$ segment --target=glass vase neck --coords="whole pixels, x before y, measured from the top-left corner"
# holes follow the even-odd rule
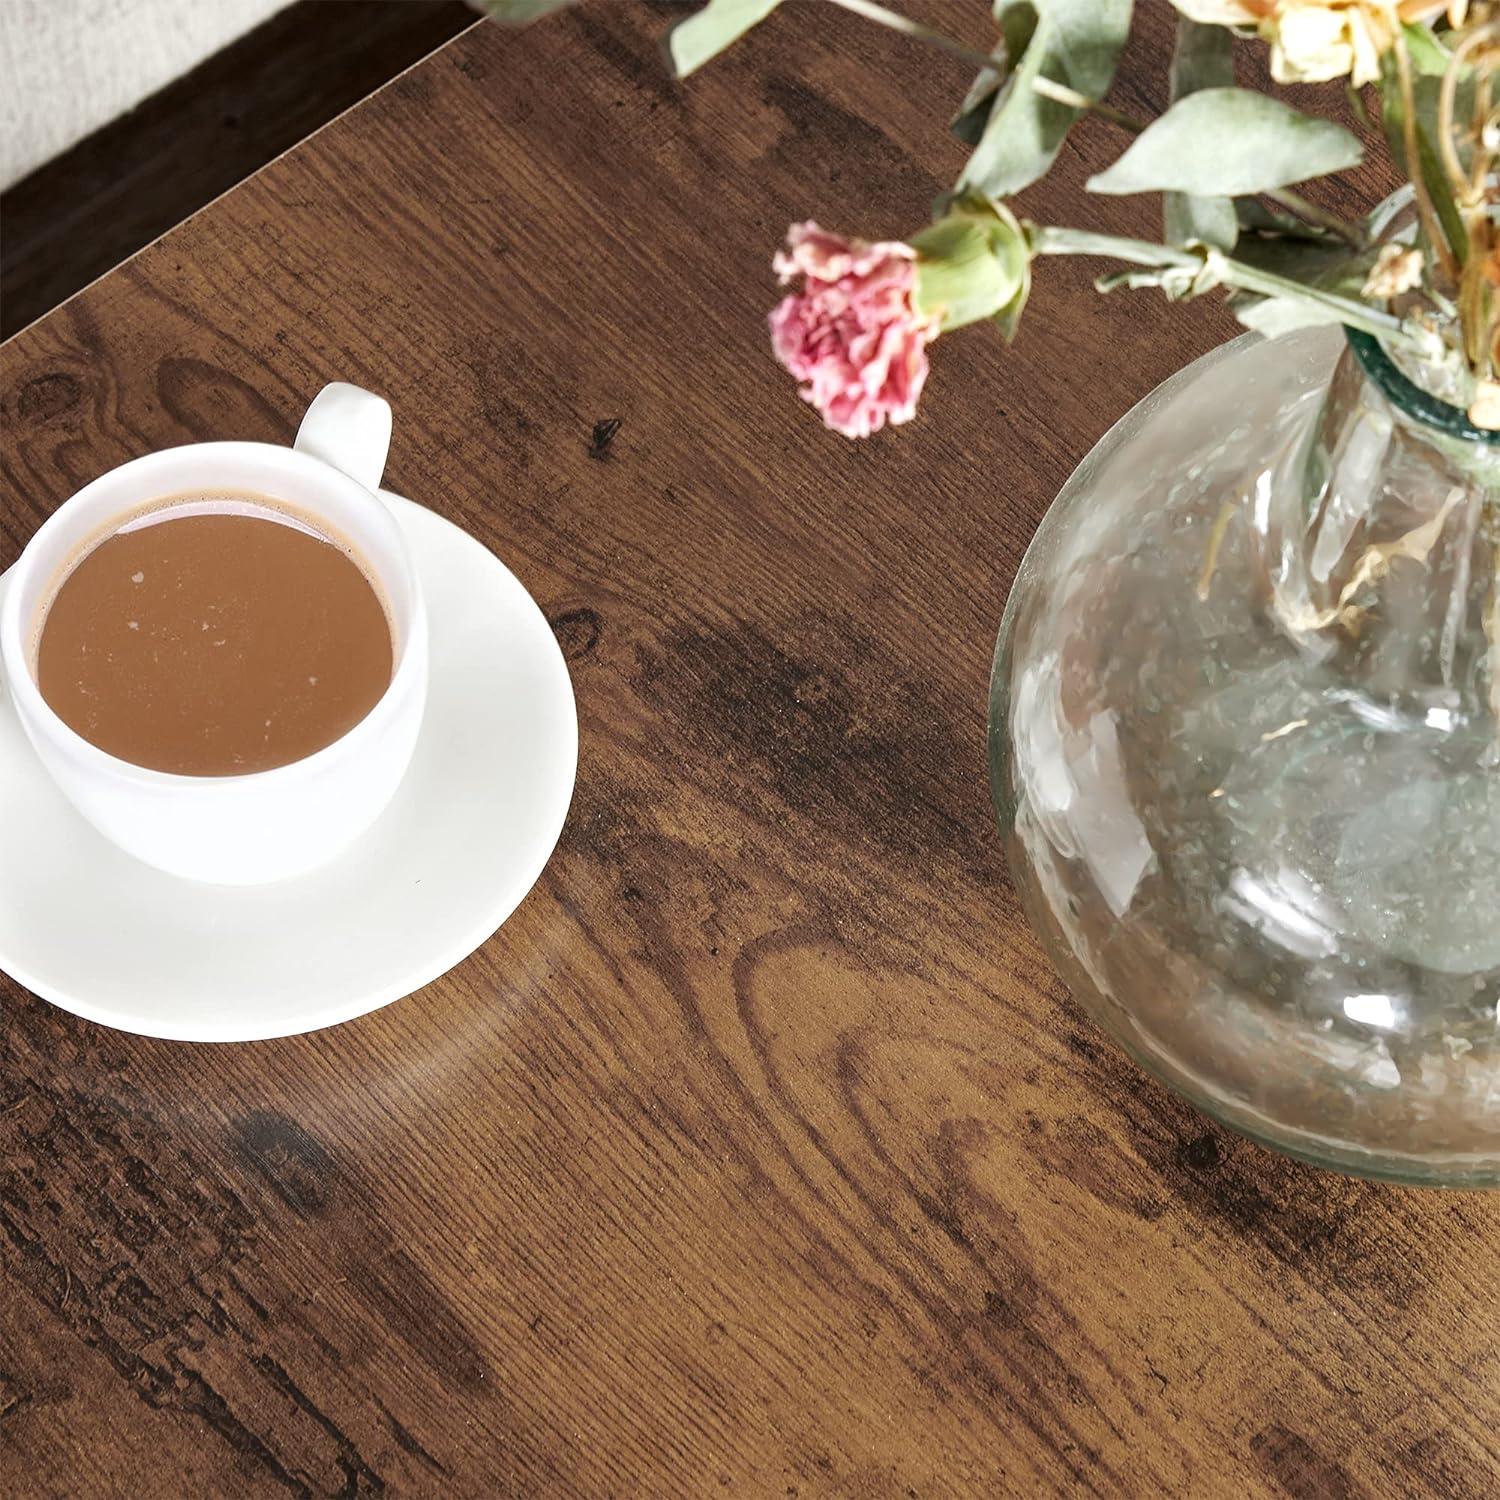
[[[1500,704],[1496,683],[1496,596],[1500,546],[1500,442],[1472,427],[1464,413],[1420,390],[1362,335],[1352,335],[1305,436],[1287,448],[1281,476],[1269,475],[1257,526],[1270,579],[1270,608],[1284,631],[1372,704],[1385,704],[1393,713],[1486,727],[1485,743],[1494,747]]]
[[[1364,375],[1389,403],[1409,421],[1428,428],[1438,437],[1500,450],[1500,432],[1475,426],[1464,410],[1445,401],[1419,386],[1404,373],[1377,339],[1361,330],[1345,328],[1348,346]]]

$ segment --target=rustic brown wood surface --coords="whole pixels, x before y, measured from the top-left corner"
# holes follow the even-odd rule
[[[792,6],[684,88],[663,75],[653,8],[596,3],[519,35],[478,27],[4,347],[0,360],[7,474],[0,502],[0,566],[68,493],[107,467],[158,446],[217,436],[285,441],[318,386],[341,376],[388,394],[398,415],[390,481],[491,544],[543,603],[571,659],[583,730],[578,794],[559,852],[528,902],[476,956],[418,995],[335,1031],[255,1046],[191,1048],[88,1026],[0,981],[0,1491],[14,1495],[852,1496],[1482,1496],[1500,1484],[1500,1199],[1368,1186],[1289,1164],[1214,1128],[1128,1065],[1069,1001],[1016,910],[988,807],[982,725],[991,645],[1008,582],[1048,499],[1097,437],[1145,391],[1230,329],[1221,311],[1087,291],[1092,266],[1047,263],[1015,348],[984,332],[943,341],[918,422],[860,445],[824,433],[767,354],[768,258],[787,221],[806,216],[875,235],[913,230],[961,158],[941,126],[966,70],[849,18]],[[1058,176],[1026,196],[1034,212],[1149,230],[1151,200],[1083,202],[1078,183],[1119,142],[1103,127],[1080,131]],[[1160,102],[1159,17],[1117,91],[1127,108]],[[983,43],[985,7],[926,6]]]

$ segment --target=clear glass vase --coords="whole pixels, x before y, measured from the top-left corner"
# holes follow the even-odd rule
[[[1266,343],[1247,335],[1183,370],[1127,415],[1084,461],[1047,514],[1017,575],[999,636],[989,705],[991,779],[1014,879],[1046,947],[1082,1004],[1146,1069],[1227,1125],[1301,1159],[1362,1175],[1465,1187],[1500,1184],[1500,446],[1451,408],[1410,384],[1372,340],[1319,328]]]

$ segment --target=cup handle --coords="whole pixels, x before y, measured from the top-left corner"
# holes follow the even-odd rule
[[[336,382],[326,385],[308,406],[293,446],[294,450],[328,463],[373,492],[378,491],[388,452],[392,428],[392,411],[385,399],[348,383]]]

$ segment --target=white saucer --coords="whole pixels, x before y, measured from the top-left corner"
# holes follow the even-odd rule
[[[411,546],[430,614],[432,670],[429,703],[413,764],[389,810],[344,858],[313,875],[273,886],[233,889],[182,881],[148,868],[110,845],[74,812],[43,770],[0,690],[0,970],[48,1001],[87,1019],[143,1035],[194,1041],[244,1041],[300,1033],[358,1016],[419,989],[467,957],[507,919],[540,875],[561,831],[575,782],[578,721],[567,666],[545,617],[517,579],[480,543],[420,505],[387,494]]]

